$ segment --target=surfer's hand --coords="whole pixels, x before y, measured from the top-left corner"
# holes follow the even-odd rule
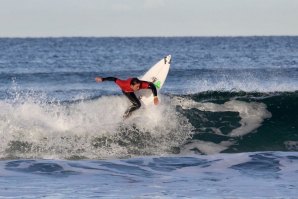
[[[95,80],[97,83],[102,82],[103,81],[101,77],[96,77]]]
[[[157,105],[158,105],[159,101],[158,97],[156,95],[154,98],[154,104]]]

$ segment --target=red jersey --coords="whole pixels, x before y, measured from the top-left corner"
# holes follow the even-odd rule
[[[130,78],[126,80],[116,79],[115,83],[123,90],[121,91],[128,92],[134,92],[134,91],[130,86],[130,85],[132,78]],[[149,87],[149,82],[141,81],[140,85],[140,89],[148,89]]]
[[[135,91],[130,87],[131,80],[134,78],[130,78],[126,80],[122,80],[114,77],[105,77],[107,78],[102,78],[102,81],[113,81],[120,87],[123,92],[130,93]],[[154,96],[157,96],[157,91],[155,85],[151,82],[144,81],[140,81],[140,89],[151,89],[152,91]]]

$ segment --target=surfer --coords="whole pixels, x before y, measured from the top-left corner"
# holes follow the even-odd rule
[[[100,77],[96,77],[95,79],[97,83],[107,81],[114,81],[121,89],[124,95],[129,99],[132,104],[125,112],[123,118],[128,118],[131,114],[134,111],[140,108],[141,107],[141,103],[139,99],[137,97],[134,92],[139,90],[142,89],[151,89],[154,96],[154,100],[153,101],[156,106],[159,102],[157,95],[157,92],[156,87],[152,82],[142,81],[137,78],[130,78],[126,80],[122,80],[114,77],[105,77],[107,78]]]

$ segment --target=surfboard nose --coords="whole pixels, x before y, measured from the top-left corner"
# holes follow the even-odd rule
[[[171,62],[171,55],[169,55],[164,58],[165,64],[170,64]]]

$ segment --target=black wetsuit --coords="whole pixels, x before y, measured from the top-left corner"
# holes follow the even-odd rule
[[[121,88],[124,95],[129,99],[132,104],[125,112],[124,117],[125,118],[131,115],[132,112],[140,108],[141,107],[141,103],[133,91],[130,87],[130,80],[132,79],[125,80],[121,80],[117,78],[113,77],[105,77],[107,78],[102,78],[103,81],[113,81]],[[157,91],[155,85],[151,82],[144,81],[140,81],[140,89],[151,89],[153,93],[154,96],[157,96]]]

